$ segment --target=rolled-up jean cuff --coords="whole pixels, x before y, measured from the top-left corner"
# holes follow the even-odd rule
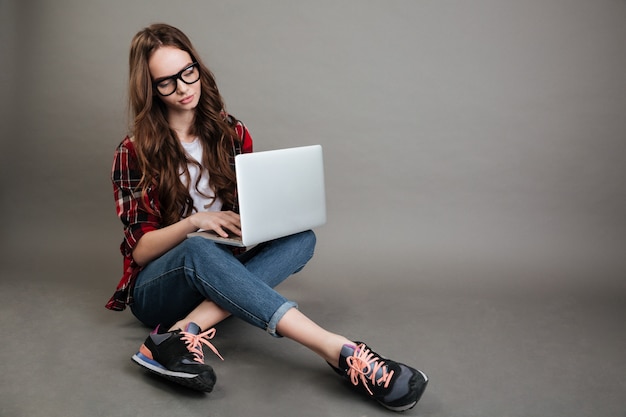
[[[275,337],[283,337],[277,333],[276,328],[279,321],[280,321],[287,311],[293,308],[298,308],[298,304],[292,301],[287,301],[277,309],[275,313],[272,316],[269,323],[268,322],[267,332],[271,335]]]

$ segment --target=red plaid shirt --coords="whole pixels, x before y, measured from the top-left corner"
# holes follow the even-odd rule
[[[123,258],[123,275],[113,295],[106,305],[109,310],[123,311],[132,301],[133,285],[141,267],[135,263],[132,257],[132,252],[140,238],[146,233],[162,227],[162,218],[160,214],[160,205],[158,197],[158,190],[154,187],[149,188],[143,199],[145,205],[153,209],[154,215],[145,210],[140,202],[142,198],[142,193],[138,186],[142,176],[132,139],[127,136],[117,148],[115,153],[112,170],[112,181],[117,214],[124,226],[124,239],[120,247]],[[235,130],[241,141],[241,144],[237,144],[231,157],[231,165],[234,171],[234,154],[252,152],[253,148],[252,139],[248,130],[239,120],[235,125]],[[223,207],[224,210],[230,209],[236,211],[239,207]]]

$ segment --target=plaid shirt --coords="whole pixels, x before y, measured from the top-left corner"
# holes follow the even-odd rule
[[[124,239],[120,247],[124,259],[123,264],[123,275],[113,295],[106,305],[109,310],[123,311],[132,301],[133,286],[137,276],[141,270],[140,266],[133,261],[132,252],[140,238],[146,233],[163,227],[157,187],[149,187],[144,198],[138,186],[142,176],[132,138],[126,137],[117,148],[115,153],[112,170],[112,181],[117,214],[124,226]],[[231,166],[234,171],[234,158],[235,154],[252,152],[253,148],[252,140],[248,129],[238,120],[235,125],[235,130],[242,144],[236,144],[231,155]],[[141,207],[151,207],[155,214],[152,214]],[[223,211],[229,209],[237,211],[238,207],[224,207]],[[139,204],[142,199],[144,204]]]

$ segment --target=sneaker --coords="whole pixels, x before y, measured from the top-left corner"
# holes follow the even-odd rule
[[[365,344],[357,341],[355,345],[344,345],[340,353],[339,364],[339,369],[335,368],[336,372],[348,379],[356,388],[373,398],[386,408],[395,411],[405,411],[414,407],[419,400],[425,389],[428,382],[428,378],[425,373],[398,362],[383,358],[372,350]]]
[[[211,366],[204,363],[204,354],[201,345],[206,345],[219,357],[224,360],[217,350],[208,340],[213,338],[216,332],[214,328],[202,333],[199,327],[195,323],[191,323],[186,326],[185,331],[177,330],[170,332],[160,332],[158,327],[149,335],[139,350],[132,358],[134,362],[167,379],[198,391],[211,392],[216,382],[216,376]]]

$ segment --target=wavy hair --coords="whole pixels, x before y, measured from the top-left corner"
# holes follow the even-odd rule
[[[180,29],[161,23],[151,25],[138,32],[132,40],[129,59],[129,102],[132,120],[131,128],[142,176],[139,186],[144,196],[152,187],[156,187],[159,196],[161,216],[166,226],[192,213],[193,203],[189,191],[179,178],[182,171],[186,176],[189,184],[188,159],[175,133],[168,124],[165,104],[155,94],[148,64],[153,52],[164,46],[171,46],[189,53],[193,61],[198,62],[200,71],[201,92],[190,133],[198,137],[204,149],[202,164],[209,172],[210,185],[216,197],[226,205],[233,205],[235,198],[236,178],[231,163],[235,141],[239,140],[234,129],[235,120],[225,114],[225,107],[212,73],[203,63],[188,37]],[[145,207],[146,210],[154,212],[153,208]]]

